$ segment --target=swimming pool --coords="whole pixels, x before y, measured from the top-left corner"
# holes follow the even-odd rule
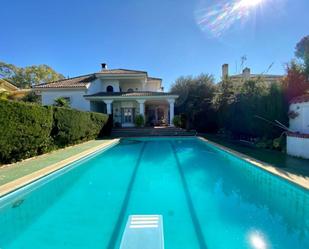
[[[160,138],[148,139],[126,139],[108,150],[101,152],[79,161],[63,169],[0,199],[0,249],[52,248],[65,249],[77,248],[108,249],[119,248],[120,241],[128,216],[132,214],[161,214],[164,218],[164,228],[165,248],[170,249],[200,248],[205,249],[264,249],[269,248],[292,249],[302,249],[309,248],[309,192],[246,162],[201,140],[194,138]]]

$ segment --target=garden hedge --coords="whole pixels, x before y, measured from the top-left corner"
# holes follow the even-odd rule
[[[78,111],[73,109],[57,107],[48,107],[35,104],[30,104],[19,102],[0,100],[0,164],[15,162],[19,160],[42,154],[51,150],[95,138],[102,134],[102,130],[108,120],[108,116],[104,114]]]
[[[79,142],[88,140],[96,138],[100,133],[101,129],[104,127],[101,125],[107,123],[108,116],[99,113],[83,112],[67,108],[55,107],[54,110],[54,124],[52,132],[52,136],[54,139],[56,145],[61,147],[70,144],[74,144]]]

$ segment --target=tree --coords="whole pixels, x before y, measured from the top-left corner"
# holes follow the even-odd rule
[[[304,72],[309,78],[309,35],[308,35],[304,37],[297,43],[295,52],[295,56],[298,58],[302,59],[304,63]]]
[[[185,115],[187,122],[186,128],[194,128],[200,131],[213,131],[216,127],[215,128],[216,122],[215,112],[212,106],[212,99],[214,94],[215,88],[213,76],[205,74],[202,74],[196,77],[189,76],[185,77],[181,77],[176,80],[170,91],[180,96],[176,101],[175,110],[176,108],[176,113]]]
[[[291,101],[293,98],[304,94],[309,88],[309,84],[308,79],[301,66],[299,65],[294,61],[293,61],[289,64],[288,64],[286,68],[287,74],[283,81],[283,84],[284,94],[287,102]]]
[[[219,113],[217,120],[218,124],[218,127],[223,128],[224,128],[226,122],[230,119],[229,116],[230,115],[229,110],[230,105],[231,105],[236,101],[236,97],[235,93],[237,88],[229,78],[227,78],[223,80],[223,81],[216,85],[216,91],[212,102],[213,102],[214,109],[215,109],[217,113]]]
[[[12,64],[9,64],[4,62],[0,62],[0,78],[8,79],[11,83],[18,87],[23,88],[29,88],[33,85],[53,81],[59,80],[64,78],[64,76],[58,73],[50,67],[46,65],[30,66],[24,67],[18,67]]]

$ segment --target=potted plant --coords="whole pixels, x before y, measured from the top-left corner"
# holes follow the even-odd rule
[[[135,119],[135,123],[136,127],[143,127],[144,125],[145,120],[144,122],[144,116],[140,114],[138,115],[136,115]]]

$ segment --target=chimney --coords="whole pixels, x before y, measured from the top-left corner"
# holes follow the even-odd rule
[[[250,68],[247,67],[243,69],[243,78],[245,79],[249,79],[250,77],[251,72],[250,74]]]
[[[107,68],[107,64],[105,63],[101,63],[101,68],[102,70],[106,70]]]
[[[228,72],[229,68],[228,70],[229,65],[227,64],[223,64],[222,67],[222,80],[226,79],[228,76]]]

